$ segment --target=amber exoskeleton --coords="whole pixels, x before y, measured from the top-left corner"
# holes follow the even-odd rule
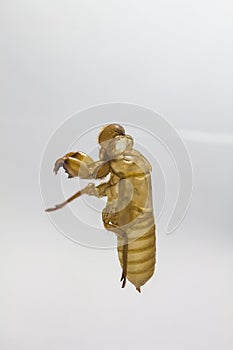
[[[46,210],[49,212],[59,209],[76,198],[84,194],[100,197],[107,196],[107,203],[102,213],[103,224],[106,229],[115,233],[117,237],[118,245],[118,255],[122,270],[121,282],[124,288],[127,279],[134,285],[140,293],[141,287],[151,278],[154,272],[156,259],[155,236],[155,228],[152,197],[151,174],[151,165],[143,155],[133,148],[133,139],[130,135],[126,135],[123,127],[118,124],[112,124],[104,126],[99,135],[98,141],[100,146],[99,160],[95,161],[83,152],[71,152],[56,161],[54,169],[56,174],[60,167],[64,168],[69,177],[79,177],[85,179],[102,179],[110,174],[109,180],[97,186],[93,183],[89,183],[85,188],[79,191],[64,202]]]

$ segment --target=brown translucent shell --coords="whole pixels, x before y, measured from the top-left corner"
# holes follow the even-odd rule
[[[100,144],[104,142],[115,138],[116,136],[121,135],[125,135],[125,130],[121,125],[117,124],[112,124],[105,126],[100,133],[98,139],[98,143]]]

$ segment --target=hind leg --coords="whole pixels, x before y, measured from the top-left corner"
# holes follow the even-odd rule
[[[124,231],[120,229],[118,225],[117,225],[112,222],[113,218],[111,220],[111,215],[108,214],[104,212],[102,216],[103,220],[104,226],[107,230],[114,232],[117,236],[122,238],[124,243],[123,248],[123,262],[122,275],[120,281],[122,281],[122,288],[124,288],[126,284],[127,271],[128,251],[128,239],[127,235]]]

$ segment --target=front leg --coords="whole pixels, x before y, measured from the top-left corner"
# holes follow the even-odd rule
[[[82,152],[69,152],[63,157],[58,159],[55,163],[54,169],[54,173],[57,174],[58,170],[63,167],[69,178],[75,177],[79,177],[83,179],[102,178],[108,175],[109,171],[110,171],[110,167],[108,162],[100,161],[95,161],[90,157],[86,154]]]

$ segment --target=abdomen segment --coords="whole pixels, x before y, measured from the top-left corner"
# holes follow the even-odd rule
[[[144,235],[138,235],[138,238],[132,238],[133,232],[129,232],[128,237],[129,241],[128,248],[127,271],[127,278],[136,288],[140,293],[140,288],[153,276],[155,268],[156,258],[156,249],[155,230],[155,226],[153,223]],[[123,269],[123,259],[122,255],[123,251],[122,240],[119,236],[118,239],[118,256]]]

